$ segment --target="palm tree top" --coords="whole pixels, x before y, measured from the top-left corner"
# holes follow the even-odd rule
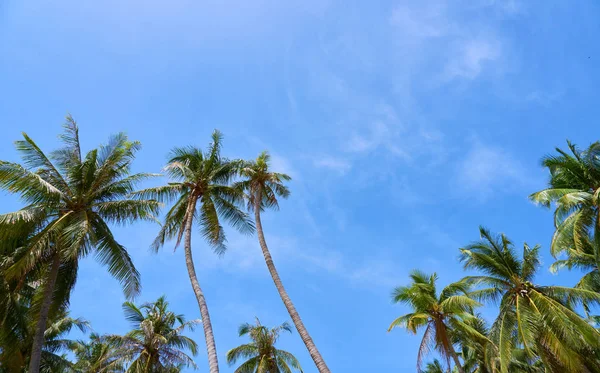
[[[554,221],[556,229],[552,239],[551,252],[554,257],[563,252],[567,253],[569,257],[577,255],[576,251],[583,253],[593,253],[600,244],[600,230],[596,229],[598,225],[598,211],[600,200],[600,142],[595,142],[584,150],[580,150],[573,144],[568,142],[569,152],[556,148],[558,155],[548,155],[542,159],[542,165],[548,169],[550,173],[549,184],[547,188],[530,195],[531,200],[548,208],[555,204]],[[573,262],[567,265],[577,265],[578,259]]]
[[[462,280],[472,285],[488,285],[489,287],[472,291],[468,293],[477,300],[499,302],[504,292],[524,294],[536,287],[533,280],[540,265],[539,253],[540,245],[530,247],[527,243],[523,243],[523,251],[520,259],[517,254],[512,241],[504,234],[494,235],[484,227],[479,228],[481,240],[460,249],[460,260],[466,270],[472,269],[478,271],[484,275],[467,276]]]
[[[276,348],[275,345],[282,331],[292,333],[292,327],[286,322],[274,328],[269,328],[261,324],[257,317],[255,324],[245,323],[241,325],[238,330],[239,336],[249,336],[251,342],[237,347],[227,352],[227,360],[230,365],[234,364],[240,359],[248,359],[236,369],[235,373],[270,373],[291,372],[292,368],[302,372],[302,369],[297,359],[289,352]]]
[[[145,173],[131,174],[131,165],[141,145],[138,141],[130,141],[124,133],[113,135],[106,144],[83,154],[80,144],[78,126],[71,116],[67,116],[61,138],[63,147],[46,155],[28,135],[23,132],[23,139],[15,142],[16,149],[21,154],[22,164],[0,161],[0,187],[20,196],[27,206],[18,211],[0,215],[0,240],[17,235],[30,238],[20,249],[13,265],[6,270],[7,275],[19,277],[30,271],[47,256],[49,250],[58,250],[63,261],[68,262],[87,255],[94,249],[97,259],[108,267],[109,272],[122,284],[126,296],[131,297],[140,291],[139,276],[125,248],[116,241],[108,224],[125,224],[137,220],[147,220],[154,221],[161,204],[154,199],[132,199],[131,194],[139,183],[154,175]]]
[[[283,323],[277,327],[269,329],[261,324],[261,323],[257,316],[255,319],[255,325],[248,323],[241,324],[238,329],[238,335],[241,337],[245,335],[249,335],[252,340],[257,341],[264,337],[268,337],[268,341],[273,344],[278,340],[281,333],[283,331],[290,333],[293,332],[292,328],[288,322]]]
[[[175,248],[179,246],[183,237],[185,223],[189,218],[198,223],[202,236],[211,244],[217,253],[222,254],[226,249],[226,238],[224,230],[220,222],[221,217],[242,233],[248,234],[254,232],[254,226],[247,214],[241,211],[239,207],[243,201],[243,193],[229,184],[236,177],[242,160],[230,160],[221,156],[222,134],[216,129],[212,135],[212,141],[209,145],[207,150],[203,151],[195,146],[179,147],[171,150],[167,164],[164,168],[171,180],[167,185],[145,189],[135,193],[135,197],[143,199],[152,198],[164,203],[175,202],[166,214],[164,223],[152,246],[156,251],[172,238],[176,240]],[[188,211],[190,207],[194,211]]]
[[[469,289],[469,285],[465,282],[456,282],[448,285],[438,294],[436,288],[436,284],[438,277],[436,273],[429,275],[419,270],[412,270],[409,276],[413,282],[408,286],[400,286],[394,289],[392,293],[392,302],[399,303],[408,305],[417,313],[427,314],[435,317],[444,317],[454,315],[463,315],[471,312],[474,307],[482,306],[478,302],[474,301],[467,296]],[[399,326],[406,326],[411,332],[416,333],[420,324],[415,324],[405,325],[404,323],[396,324],[392,323],[389,329]]]
[[[600,174],[600,142],[594,142],[589,147],[584,150],[579,149],[576,145],[567,140],[568,152],[557,147],[555,150],[558,154],[547,155],[543,157],[541,162],[542,166],[548,169],[550,174],[549,186],[554,189],[571,189],[588,190],[593,191],[599,188]]]
[[[487,339],[466,322],[474,318],[473,309],[481,305],[467,295],[469,288],[467,283],[462,281],[450,284],[444,288],[438,293],[436,289],[437,274],[434,273],[430,275],[418,270],[414,270],[410,273],[411,283],[407,286],[402,286],[395,288],[392,294],[393,303],[400,303],[410,306],[411,312],[397,318],[389,325],[388,332],[397,327],[405,328],[414,335],[422,328],[426,328],[420,345],[417,357],[417,370],[421,371],[424,356],[434,347],[449,364],[450,358],[457,359],[456,354],[452,345],[451,333],[455,331],[461,331],[464,335],[468,335],[472,338]]]
[[[466,269],[475,269],[483,274],[475,276],[468,276],[462,280],[470,284],[487,286],[468,293],[474,299],[491,301],[500,304],[500,312],[490,331],[490,338],[496,343],[499,364],[503,373],[508,371],[513,348],[521,344],[528,354],[538,353],[547,365],[551,363],[561,367],[558,371],[579,371],[586,362],[581,358],[589,353],[585,346],[599,346],[600,336],[597,330],[582,319],[573,309],[580,304],[599,304],[600,294],[588,290],[557,286],[538,286],[532,282],[539,264],[539,246],[531,247],[524,243],[522,259],[516,255],[512,242],[504,235],[495,236],[485,229],[480,227],[481,240],[461,250],[461,259]]]
[[[197,343],[190,338],[181,334],[186,330],[193,331],[199,320],[186,321],[183,315],[175,313],[169,309],[169,304],[163,295],[156,302],[148,303],[138,306],[131,302],[124,302],[123,309],[126,319],[131,322],[134,329],[123,336],[109,336],[108,340],[115,345],[121,353],[123,359],[131,362],[128,371],[136,372],[147,371],[142,369],[152,365],[151,372],[160,372],[164,369],[170,369],[182,365],[195,368],[196,366],[192,358],[186,354],[185,350],[189,351],[193,356],[197,356]]]
[[[279,206],[277,197],[288,198],[290,194],[289,188],[284,184],[292,178],[287,174],[270,171],[270,156],[267,151],[263,151],[255,160],[243,162],[240,168],[239,173],[243,180],[235,184],[236,188],[244,191],[248,200],[248,209],[252,212],[258,201],[262,210],[266,208],[271,208],[278,209]]]

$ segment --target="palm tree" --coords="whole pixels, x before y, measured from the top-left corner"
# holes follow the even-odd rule
[[[157,251],[168,240],[176,238],[176,248],[183,238],[186,264],[191,283],[199,306],[207,347],[210,373],[218,373],[219,369],[215,342],[207,304],[196,274],[191,248],[192,228],[194,221],[200,226],[201,233],[218,254],[222,254],[226,249],[226,237],[220,221],[221,217],[243,232],[252,232],[253,227],[246,214],[238,208],[237,203],[242,200],[242,196],[228,184],[236,176],[239,162],[231,161],[221,156],[222,134],[215,130],[212,135],[212,142],[206,152],[194,147],[176,148],[171,151],[170,158],[165,169],[173,181],[167,185],[143,190],[136,194],[141,198],[155,198],[162,202],[176,201],[174,205],[166,214],[163,225],[152,246]]]
[[[4,324],[0,331],[0,372],[22,372],[30,359],[33,339],[36,326],[31,317],[32,309],[22,305],[16,314],[12,315],[9,323]],[[82,319],[69,317],[68,312],[62,310],[54,317],[49,319],[48,326],[44,333],[44,347],[42,351],[40,362],[40,372],[49,372],[66,371],[70,368],[71,364],[62,353],[67,352],[71,341],[64,338],[73,328],[77,328],[85,332],[89,326],[88,322]]]
[[[37,373],[39,369],[47,320],[52,306],[67,300],[76,278],[79,259],[93,252],[100,262],[108,266],[108,271],[122,284],[126,297],[132,297],[140,291],[139,274],[135,268],[125,248],[116,241],[109,227],[109,223],[123,224],[142,219],[152,219],[160,204],[152,200],[133,200],[128,197],[137,183],[147,178],[149,174],[130,174],[130,167],[140,142],[129,141],[123,132],[112,137],[109,143],[91,151],[82,157],[77,124],[69,115],[61,138],[65,146],[47,156],[28,135],[23,134],[24,140],[15,142],[16,148],[22,155],[23,165],[0,161],[0,187],[18,195],[27,205],[20,210],[0,216],[0,241],[9,236],[27,237],[27,241],[17,251],[13,263],[3,270],[6,277],[19,279],[44,264],[43,293],[39,300],[39,313],[33,345],[29,373]]]
[[[533,201],[549,208],[554,202],[556,206],[554,221],[556,229],[552,239],[551,252],[555,257],[562,253],[567,253],[567,259],[556,261],[551,268],[554,272],[562,268],[576,268],[588,271],[577,286],[600,292],[600,221],[599,217],[600,197],[600,142],[593,143],[584,151],[579,150],[574,144],[568,142],[570,153],[557,148],[558,155],[550,155],[542,158],[542,165],[550,171],[549,187],[530,196]]]
[[[497,347],[498,360],[501,372],[508,373],[513,351],[520,344],[530,357],[539,356],[548,368],[564,372],[578,372],[594,363],[587,358],[595,356],[600,346],[600,333],[577,314],[572,307],[582,302],[595,303],[600,302],[600,294],[587,290],[556,286],[539,286],[532,282],[539,264],[539,245],[532,248],[525,244],[522,259],[516,256],[512,243],[504,234],[494,238],[485,228],[480,228],[481,240],[461,249],[461,260],[464,264],[465,269],[476,269],[484,274],[480,276],[468,276],[463,281],[475,285],[488,286],[469,293],[477,300],[495,301],[500,303],[500,312],[490,331],[490,337]]]
[[[107,337],[109,343],[114,343],[122,359],[130,362],[126,372],[135,373],[160,373],[177,369],[181,366],[197,368],[192,358],[183,351],[188,349],[194,357],[197,353],[197,344],[191,339],[181,334],[186,330],[193,330],[199,320],[186,321],[183,315],[176,314],[168,309],[168,303],[163,296],[153,303],[147,303],[139,307],[130,302],[124,302],[123,309],[127,320],[131,322],[134,329],[123,336],[112,335]]]
[[[290,297],[287,293],[280,278],[265,240],[261,219],[261,212],[268,208],[278,209],[278,197],[287,198],[290,193],[284,182],[292,180],[289,175],[270,171],[269,167],[270,155],[266,152],[262,152],[255,161],[245,162],[240,171],[243,180],[236,183],[236,187],[246,193],[249,211],[253,211],[257,230],[259,243],[268,269],[283,302],[290,316],[320,373],[329,373],[330,371],[304,324]]]
[[[408,305],[412,308],[412,312],[399,317],[393,321],[388,329],[388,332],[397,327],[405,328],[415,335],[421,328],[425,327],[425,331],[422,339],[417,357],[417,371],[422,372],[422,358],[434,347],[450,366],[450,359],[454,359],[454,364],[460,373],[465,373],[457,354],[452,343],[452,334],[456,330],[460,330],[471,335],[475,338],[486,338],[464,322],[474,317],[471,311],[480,304],[467,296],[468,286],[464,283],[453,283],[444,288],[438,296],[436,289],[437,274],[428,275],[418,270],[413,270],[410,275],[412,282],[409,286],[400,286],[393,290],[392,297],[394,303],[402,303]]]
[[[73,367],[74,372],[81,373],[119,373],[124,372],[124,359],[125,354],[117,350],[115,343],[111,341],[105,336],[101,336],[93,332],[89,337],[89,341],[85,341],[81,340],[72,342],[69,347],[75,356],[76,361]]]
[[[270,329],[262,325],[257,317],[255,326],[248,323],[242,324],[239,329],[239,336],[248,335],[252,339],[250,343],[239,346],[228,351],[227,356],[227,360],[230,365],[234,364],[240,359],[246,359],[235,371],[235,373],[292,373],[292,368],[302,373],[302,369],[297,359],[289,352],[274,347],[282,331],[293,332],[290,326],[287,322],[275,328]]]

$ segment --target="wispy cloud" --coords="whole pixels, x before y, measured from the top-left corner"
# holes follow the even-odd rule
[[[529,102],[535,103],[547,107],[558,101],[563,95],[562,92],[548,92],[539,90],[535,90],[526,95],[525,100]]]
[[[325,155],[314,159],[313,164],[319,168],[323,168],[335,171],[340,174],[344,174],[348,172],[352,167],[350,162],[344,159],[331,156]]]
[[[459,43],[457,50],[453,57],[446,66],[445,71],[445,78],[450,79],[459,78],[474,79],[480,75],[486,65],[498,59],[501,55],[501,47],[499,41],[492,38],[486,39],[476,39],[464,41]]]
[[[369,259],[365,261],[347,261],[340,252],[334,251],[330,251],[325,253],[298,253],[298,259],[302,261],[307,265],[309,270],[318,270],[347,281],[348,285],[364,288],[369,288],[373,290],[377,290],[383,288],[388,289],[399,282],[400,278],[399,274],[406,272],[392,260],[388,258],[381,258]]]
[[[476,138],[472,143],[464,158],[458,162],[457,173],[458,177],[456,185],[461,192],[473,195],[480,200],[484,200],[490,197],[495,192],[501,193],[514,192],[533,184],[531,173],[527,171],[520,161],[515,158],[509,151],[500,147],[485,144]]]
[[[391,24],[399,31],[397,35],[402,46],[411,48],[408,58],[414,61],[420,61],[423,65],[437,70],[436,65],[442,64],[442,81],[446,83],[459,78],[471,80],[477,77],[489,66],[495,61],[501,60],[503,52],[502,44],[492,27],[476,21],[463,19],[460,15],[452,12],[457,7],[449,5],[445,0],[432,0],[409,5],[404,4],[397,7],[392,13],[390,20]],[[505,7],[505,3],[499,4],[492,2],[478,4],[482,7]],[[516,8],[516,4],[504,10]],[[419,75],[419,69],[413,72]]]
[[[360,31],[370,19],[359,17],[341,17],[337,23],[319,32],[319,48],[297,42],[285,51],[286,92],[293,100],[296,113],[300,113],[302,105],[294,91],[304,87],[317,99],[325,117],[335,118],[323,122],[324,133],[333,134],[334,148],[352,155],[343,164],[325,161],[314,166],[336,168],[342,173],[363,157],[377,156],[385,157],[388,164],[399,162],[409,163],[414,162],[439,163],[448,151],[444,132],[431,113],[427,97],[435,96],[436,90],[457,84],[468,84],[477,79],[501,74],[505,69],[504,62],[511,53],[510,45],[501,37],[496,20],[490,21],[486,18],[490,7],[500,8],[500,4],[487,1],[461,4],[474,13],[480,12],[481,17],[467,17],[446,0],[429,0],[421,2],[404,2],[386,14],[389,22],[380,24],[366,36]]]
[[[312,248],[310,244],[298,242],[297,238],[277,235],[268,235],[267,239],[271,253],[278,267],[286,267],[293,265],[294,269],[309,272],[319,272],[342,279],[350,285],[368,288],[372,286],[376,289],[383,287],[388,288],[399,281],[398,273],[404,273],[394,261],[389,258],[370,258],[364,261],[349,260],[342,252],[335,250],[319,250]],[[225,256],[219,258],[214,255],[205,259],[201,265],[207,269],[218,270],[235,273],[243,272],[249,274],[268,276],[258,244],[248,244],[236,239],[234,243],[230,244],[230,249]]]
[[[296,179],[300,177],[299,173],[293,166],[289,159],[281,155],[277,154],[271,154],[271,161],[270,168],[276,172],[284,173]]]

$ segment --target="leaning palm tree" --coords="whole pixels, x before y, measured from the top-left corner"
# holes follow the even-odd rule
[[[113,223],[123,224],[142,219],[152,219],[160,204],[152,200],[135,200],[128,197],[137,183],[147,178],[149,174],[130,174],[130,166],[141,143],[128,140],[126,135],[122,133],[112,137],[109,143],[82,156],[78,128],[74,120],[69,116],[64,126],[65,130],[61,138],[65,146],[47,156],[28,135],[23,134],[24,139],[15,143],[18,151],[22,154],[23,164],[0,161],[0,188],[20,195],[26,206],[20,210],[0,216],[0,242],[7,237],[21,236],[27,238],[26,242],[18,248],[13,260],[2,270],[8,278],[24,278],[29,272],[43,267],[42,294],[32,307],[38,309],[37,324],[32,350],[29,373],[37,373],[39,369],[47,319],[54,306],[67,300],[76,278],[79,259],[93,252],[100,262],[108,266],[108,270],[121,284],[127,297],[135,296],[140,290],[139,276],[125,248],[116,241],[108,224]]]
[[[239,359],[246,359],[235,371],[235,373],[292,373],[292,368],[302,373],[302,369],[297,359],[289,352],[274,347],[282,331],[293,332],[290,326],[287,322],[275,328],[270,329],[262,325],[257,317],[255,325],[247,323],[241,325],[239,329],[239,336],[248,335],[252,339],[250,343],[239,346],[228,351],[227,356],[227,361],[231,365],[235,364]]]
[[[243,180],[235,184],[237,188],[244,191],[247,198],[249,211],[254,212],[255,223],[257,228],[258,240],[268,269],[283,302],[290,316],[320,373],[326,373],[330,371],[304,324],[290,297],[284,287],[274,263],[265,239],[261,219],[261,212],[268,208],[278,209],[278,197],[287,198],[290,193],[284,182],[291,180],[290,176],[282,173],[272,172],[269,168],[270,155],[266,152],[262,152],[255,161],[247,162],[240,168],[240,174]]]
[[[588,290],[557,286],[540,286],[532,283],[539,264],[539,245],[532,248],[525,244],[522,259],[516,256],[512,242],[504,235],[495,237],[487,230],[480,228],[481,240],[461,249],[461,259],[465,268],[479,270],[483,275],[466,277],[463,281],[475,285],[483,285],[483,288],[470,292],[470,296],[478,300],[500,302],[500,313],[490,329],[490,337],[497,347],[497,358],[501,372],[505,373],[509,371],[513,350],[520,344],[531,359],[538,356],[548,368],[554,371],[577,372],[598,367],[598,361],[593,361],[600,346],[600,333],[575,312],[572,307],[583,302],[599,304],[600,294]]]
[[[557,155],[548,155],[542,159],[542,165],[550,171],[550,178],[548,188],[535,193],[530,196],[533,201],[549,208],[554,202],[556,206],[554,221],[556,229],[552,239],[551,252],[555,257],[562,253],[566,253],[566,259],[557,260],[551,268],[554,272],[562,268],[575,268],[584,270],[588,272],[581,280],[577,286],[600,292],[600,271],[598,258],[600,257],[600,221],[599,217],[600,207],[600,142],[595,142],[583,151],[579,149],[572,143],[568,142],[569,152],[556,148]]]
[[[181,334],[187,330],[193,330],[199,320],[186,321],[183,315],[177,314],[169,310],[169,303],[161,296],[155,303],[147,303],[139,307],[130,302],[124,302],[123,307],[126,318],[131,322],[134,329],[123,336],[108,336],[107,341],[115,345],[119,355],[129,364],[126,372],[135,373],[160,373],[177,370],[180,366],[197,368],[194,362],[184,350],[189,350],[194,357],[197,353],[197,346],[195,341]]]
[[[409,286],[401,286],[394,289],[392,296],[393,302],[406,304],[412,308],[412,312],[399,317],[393,321],[387,331],[390,331],[396,327],[402,327],[415,334],[425,326],[425,331],[420,345],[417,357],[417,371],[422,372],[422,360],[432,347],[444,358],[449,366],[451,358],[460,373],[465,373],[452,342],[452,335],[456,329],[469,334],[474,338],[487,339],[464,321],[474,318],[472,312],[474,308],[481,305],[466,295],[468,288],[466,284],[460,282],[451,284],[444,288],[438,295],[436,289],[437,274],[428,275],[415,269],[410,275],[412,282]]]
[[[124,372],[124,353],[118,350],[115,343],[111,341],[105,336],[101,336],[93,332],[89,337],[89,341],[85,341],[81,340],[72,342],[69,347],[75,356],[76,361],[73,365],[72,370],[77,373],[119,373]]]
[[[142,190],[136,194],[141,198],[155,198],[162,202],[175,201],[174,205],[166,214],[163,225],[152,246],[157,251],[168,240],[175,238],[177,248],[183,237],[186,266],[200,311],[207,349],[210,373],[217,373],[219,369],[215,342],[209,312],[203,291],[199,283],[192,255],[192,229],[194,222],[198,225],[203,236],[218,254],[222,254],[226,249],[226,237],[220,221],[222,217],[243,232],[252,232],[253,227],[246,214],[238,208],[237,204],[242,200],[242,195],[228,184],[236,176],[239,162],[229,160],[221,156],[222,134],[215,130],[212,135],[212,142],[206,152],[194,147],[177,148],[173,149],[165,170],[172,180],[168,185]]]

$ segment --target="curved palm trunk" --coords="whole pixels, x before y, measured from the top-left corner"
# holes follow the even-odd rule
[[[185,235],[184,242],[185,260],[192,287],[196,297],[200,311],[205,338],[206,342],[210,373],[218,373],[219,371],[217,354],[215,341],[207,305],[203,292],[198,282],[193,261],[191,247],[191,234],[193,219],[193,214],[196,205],[197,197],[192,197],[186,216],[187,217],[184,234]]]
[[[38,321],[35,331],[29,368],[29,373],[39,373],[42,350],[44,342],[44,336],[49,312],[52,301],[52,297],[60,266],[60,257],[58,253],[55,253],[53,260],[44,285],[44,292]]]
[[[268,268],[280,296],[300,335],[320,373],[330,373],[330,371],[303,323],[295,307],[287,293],[278,274],[265,240],[261,222],[259,202],[261,198],[256,198],[254,209],[256,226],[259,242]]]

